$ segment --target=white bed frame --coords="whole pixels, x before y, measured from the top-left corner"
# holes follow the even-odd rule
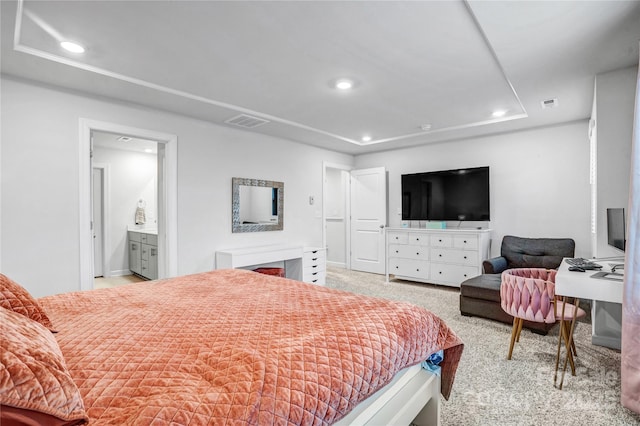
[[[418,364],[400,371],[391,382],[358,405],[346,416],[334,424],[339,426],[354,425],[406,425],[413,424],[423,426],[440,426],[440,400],[441,382],[440,377],[424,369]]]

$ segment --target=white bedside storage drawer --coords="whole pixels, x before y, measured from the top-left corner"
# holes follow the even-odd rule
[[[306,247],[303,249],[302,270],[302,281],[322,285],[324,285],[326,281],[326,249],[317,247]]]

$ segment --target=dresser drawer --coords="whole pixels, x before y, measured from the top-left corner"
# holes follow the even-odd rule
[[[439,234],[435,234],[430,236],[430,246],[435,247],[452,247],[453,245],[453,238],[451,235]]]
[[[413,233],[409,233],[408,236],[408,244],[415,245],[425,246],[429,246],[429,237],[428,235]]]
[[[420,278],[427,280],[429,277],[429,262],[421,260],[397,258],[389,259],[389,273],[398,276],[402,276]]]
[[[462,249],[477,250],[478,248],[478,238],[473,235],[455,235],[453,238],[453,247]]]
[[[429,249],[426,247],[415,245],[398,245],[394,244],[389,246],[389,257],[395,257],[412,259],[429,260]]]
[[[408,232],[388,232],[387,237],[388,243],[391,244],[408,244],[409,240],[408,236]]]
[[[480,274],[477,267],[471,266],[462,266],[451,264],[444,264],[431,263],[431,269],[430,280],[436,283],[442,282],[443,283],[454,284],[458,287],[461,282],[469,278],[474,277]]]
[[[452,263],[463,265],[476,265],[478,261],[478,255],[477,251],[451,249],[437,248],[432,248],[430,251],[430,258],[433,262]]]

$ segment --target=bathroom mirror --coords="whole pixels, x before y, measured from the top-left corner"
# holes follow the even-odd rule
[[[255,179],[237,178],[233,177],[232,182],[232,233],[274,231],[283,230],[284,188],[284,182],[279,182]]]

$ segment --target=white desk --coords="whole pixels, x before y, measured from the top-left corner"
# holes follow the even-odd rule
[[[302,245],[266,245],[268,246],[248,247],[216,251],[216,269],[237,268],[252,268],[256,266],[284,266],[286,277],[297,280],[302,281],[303,277],[303,270],[302,263],[304,250]]]
[[[621,307],[623,296],[623,281],[593,278],[591,277],[599,271],[588,270],[584,272],[568,271],[569,266],[564,260],[558,270],[556,277],[556,294],[561,296],[576,297],[582,299],[592,300],[592,343],[620,350],[621,324]],[[610,264],[620,263],[613,261],[594,262],[603,265],[602,271],[607,272],[611,271]]]

